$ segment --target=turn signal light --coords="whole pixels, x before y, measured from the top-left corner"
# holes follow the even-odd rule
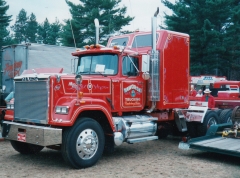
[[[90,49],[90,47],[91,46],[87,45],[83,47],[85,47],[85,49]]]
[[[101,48],[101,45],[97,44],[96,43],[96,48],[99,49]]]
[[[113,49],[116,50],[121,49],[117,46],[115,45],[114,44]]]
[[[83,96],[83,92],[78,92],[78,97],[80,100]]]

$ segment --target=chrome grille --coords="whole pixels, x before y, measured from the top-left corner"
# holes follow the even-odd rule
[[[47,81],[33,81],[23,82],[25,81],[17,82],[19,81],[15,82],[15,88],[14,99],[15,97],[14,106],[14,120],[19,121],[27,122],[40,123],[47,123],[48,95]]]

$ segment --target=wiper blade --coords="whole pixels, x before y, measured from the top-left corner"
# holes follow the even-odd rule
[[[84,71],[86,72],[78,72],[81,74],[90,74],[90,72],[88,71]]]
[[[107,75],[101,72],[91,72],[91,74],[100,74],[105,77],[107,76]]]

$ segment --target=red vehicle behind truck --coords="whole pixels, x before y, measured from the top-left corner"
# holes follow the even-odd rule
[[[86,46],[84,50],[78,50],[71,54],[77,58],[76,74],[50,74],[38,73],[22,75],[14,78],[15,87],[14,102],[14,119],[8,121],[5,119],[3,123],[2,136],[11,141],[11,144],[15,150],[23,154],[36,153],[40,151],[45,147],[53,148],[61,150],[62,155],[65,161],[70,165],[75,168],[89,167],[95,164],[101,156],[104,150],[113,152],[114,146],[120,146],[123,142],[130,143],[134,143],[158,139],[158,135],[161,134],[161,130],[167,124],[173,124],[177,123],[179,130],[184,131],[184,125],[180,124],[180,118],[176,117],[175,108],[187,108],[189,104],[189,35],[181,33],[164,30],[156,31],[156,26],[154,22],[157,16],[153,17],[152,47],[145,53],[140,53],[129,49],[116,46],[106,47],[97,44],[89,46]]]
[[[206,129],[202,129],[202,123],[206,123],[208,129],[212,125],[220,124],[225,123],[232,123],[232,117],[231,119],[233,109],[237,106],[240,106],[239,90],[240,82],[238,81],[229,81],[224,78],[226,77],[204,76],[199,76],[201,77],[193,76],[190,84],[195,84],[195,87],[198,89],[202,88],[204,91],[203,87],[210,88],[212,97],[214,95],[215,104],[215,108],[211,109],[217,113],[208,117],[207,114],[203,117],[198,117],[198,120],[194,117],[190,119],[186,119],[187,123],[187,126],[190,137],[195,137],[204,136],[206,133]],[[200,115],[199,112],[205,113],[204,107],[194,106],[190,106],[191,110],[193,110],[192,115]],[[202,97],[197,97],[189,96],[191,103],[196,103],[199,105]],[[203,78],[206,79],[207,80],[203,80]]]

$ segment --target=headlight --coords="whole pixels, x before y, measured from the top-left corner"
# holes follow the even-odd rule
[[[67,106],[56,106],[55,111],[55,113],[60,114],[68,114],[69,110],[69,107]]]
[[[13,111],[14,107],[14,104],[7,104],[7,109],[12,109]]]

